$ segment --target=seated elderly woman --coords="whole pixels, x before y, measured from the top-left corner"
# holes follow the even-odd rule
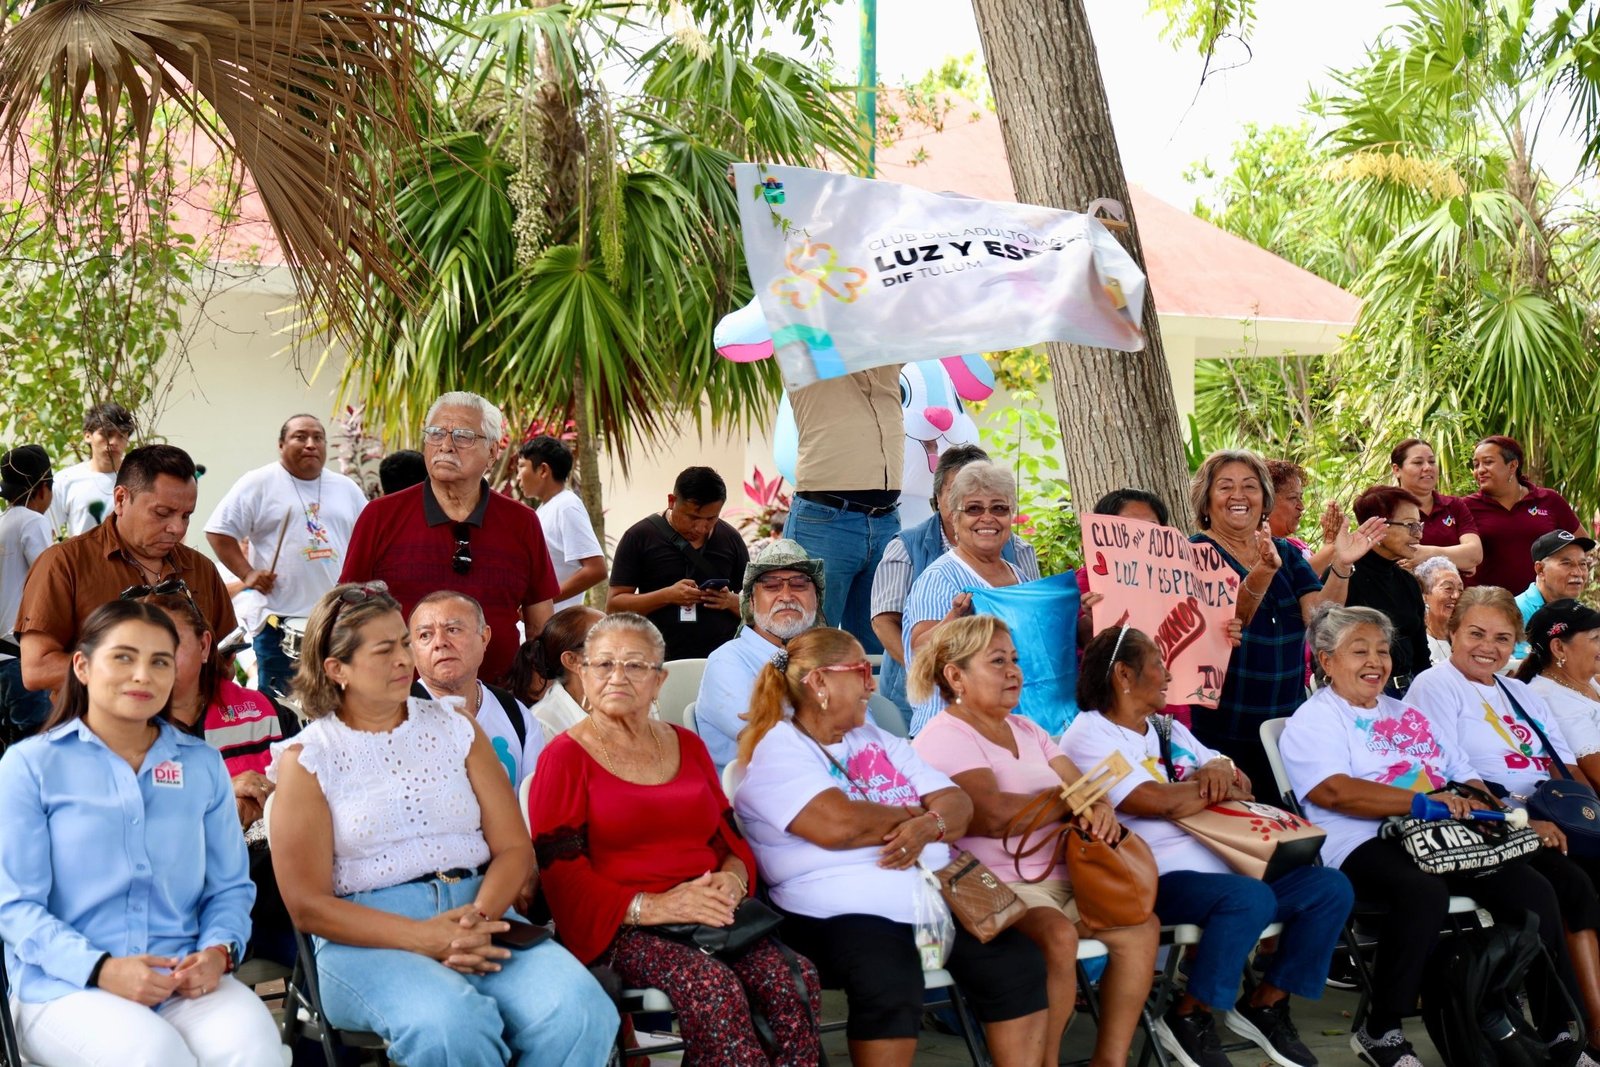
[[[0,800],[6,819],[0,838],[0,925],[22,1053],[32,1063],[57,1065],[126,1064],[147,1067],[198,1065],[278,1066],[285,1058],[272,1017],[252,990],[228,976],[248,939],[253,891],[228,772],[218,752],[167,722],[179,640],[172,621],[155,606],[115,600],[92,613],[83,626],[61,698],[41,734],[12,746],[0,761]]]
[[[1451,622],[1452,659],[1418,675],[1406,700],[1426,716],[1434,731],[1471,764],[1474,774],[1508,805],[1522,808],[1539,783],[1551,776],[1553,760],[1559,757],[1581,782],[1587,778],[1545,700],[1524,682],[1499,675],[1522,636],[1521,612],[1507,589],[1479,585],[1463,592]],[[1600,902],[1595,893],[1595,879],[1600,878],[1600,861],[1567,857],[1563,832],[1552,823],[1533,822],[1554,846],[1536,853],[1530,863],[1556,890],[1567,951],[1579,980],[1572,990],[1582,1001],[1591,1023],[1590,1044],[1600,1049]]]
[[[1100,1067],[1125,1064],[1150,986],[1159,939],[1159,923],[1153,915],[1143,925],[1091,930],[1080,918],[1064,863],[1052,864],[1049,850],[1020,860],[1013,851],[1022,847],[1015,839],[1005,841],[1020,811],[1044,791],[1058,798],[1063,784],[1076,782],[1082,775],[1039,725],[1013,712],[1020,695],[1022,675],[1008,627],[994,616],[979,615],[939,624],[917,656],[909,685],[914,698],[937,686],[945,708],[919,734],[912,748],[932,767],[948,775],[972,799],[973,816],[966,835],[956,841],[1007,882],[1029,909],[1016,927],[1040,945],[1048,968],[1050,1013],[1046,1036],[1047,1063],[1053,1064],[1077,997],[1076,965],[1079,936],[1098,938],[1109,948],[1109,963],[1100,991],[1102,1005],[1092,1063]],[[1083,829],[1114,842],[1122,834],[1110,803],[1103,799],[1075,821]],[[1057,803],[1055,820],[1039,829],[1047,840],[1064,828],[1066,806]]]
[[[610,966],[629,986],[661,988],[676,1008],[688,1063],[805,1065],[818,1063],[820,994],[814,969],[766,936],[735,958],[719,958],[655,930],[669,923],[728,927],[755,887],[754,860],[735,826],[706,747],[692,732],[650,717],[664,679],[665,640],[644,616],[620,612],[595,623],[585,641],[582,674],[588,718],[553,740],[541,758],[530,796],[530,819],[547,897],[562,941],[585,962]],[[772,1055],[763,1049],[752,1019],[752,1006],[769,1022],[777,1047]]]
[[[579,672],[583,645],[591,628],[605,616],[603,612],[578,604],[555,613],[539,633],[527,643],[533,650],[531,657],[533,670],[548,682],[531,711],[542,729],[545,746],[556,736],[587,718],[587,713],[583,707],[583,683]]]
[[[273,862],[284,900],[298,928],[311,935],[327,1020],[338,1028],[374,1031],[388,1040],[391,1060],[409,1065],[504,1064],[511,1061],[584,1067],[606,1061],[619,1021],[611,1001],[584,967],[551,939],[514,950],[494,943],[509,927],[513,902],[530,891],[534,855],[509,780],[482,728],[467,716],[409,694],[414,663],[406,621],[382,582],[337,585],[320,599],[308,621],[294,692],[311,721],[299,735],[274,747]]]
[[[1236,616],[1243,629],[1241,643],[1231,656],[1216,709],[1195,720],[1196,737],[1234,759],[1265,799],[1272,800],[1276,790],[1258,735],[1261,721],[1289,714],[1305,697],[1304,643],[1307,620],[1318,603],[1343,603],[1353,566],[1382,535],[1385,523],[1373,518],[1354,531],[1339,530],[1333,540],[1335,552],[1327,574],[1320,580],[1300,553],[1286,541],[1271,537],[1265,518],[1274,505],[1269,472],[1263,459],[1250,451],[1219,451],[1206,458],[1191,480],[1190,502],[1198,532],[1190,540],[1214,546],[1240,578]]]
[[[1078,677],[1079,714],[1062,737],[1061,750],[1080,767],[1091,767],[1112,752],[1121,752],[1134,771],[1109,791],[1127,829],[1142,836],[1155,856],[1160,873],[1155,913],[1163,924],[1197,924],[1204,928],[1185,991],[1156,1025],[1157,1038],[1182,1063],[1206,1067],[1228,1064],[1216,1031],[1212,1010],[1222,1010],[1228,1027],[1256,1044],[1277,1064],[1315,1065],[1290,1016],[1289,996],[1321,997],[1332,953],[1354,898],[1347,879],[1336,870],[1312,865],[1293,869],[1269,883],[1237,873],[1174,821],[1222,800],[1250,800],[1252,783],[1229,758],[1204,746],[1183,724],[1158,720],[1170,679],[1156,643],[1140,631],[1123,626],[1104,629],[1086,646]],[[1283,923],[1283,933],[1258,985],[1234,1000],[1247,959],[1265,928],[1273,922]]]
[[[905,661],[909,665],[934,626],[944,621],[972,613],[972,597],[962,590],[974,586],[991,588],[1015,585],[1025,580],[1017,566],[1005,559],[1002,553],[1010,539],[1016,500],[1016,482],[1009,471],[990,462],[975,462],[964,467],[952,478],[943,500],[952,534],[952,547],[924,570],[912,585],[902,621]],[[914,737],[940,709],[936,693],[914,706],[909,731]]]
[[[270,761],[270,745],[283,737],[276,706],[263,694],[232,682],[214,647],[209,623],[186,591],[148,596],[143,600],[163,610],[176,626],[179,638],[170,722],[221,751],[231,778],[236,807],[249,849],[251,878],[257,889],[251,913],[252,939],[245,954],[292,965],[294,957],[293,930],[273,873],[263,826],[258,825],[273,784],[264,775]]]
[[[949,841],[965,836],[972,813],[971,801],[949,778],[926,764],[905,740],[883,731],[867,719],[872,669],[859,642],[843,630],[817,627],[795,638],[761,671],[739,749],[747,771],[733,798],[776,905],[785,913],[784,940],[816,962],[826,986],[844,988],[848,1006],[847,1034],[853,1063],[887,1067],[912,1063],[922,1015],[925,968],[915,925],[918,899],[925,886],[919,866],[935,870],[950,863]],[[985,945],[957,924],[947,967],[959,983],[981,1024],[997,1067],[1037,1067],[1046,1059],[1047,973],[1038,947],[1018,929],[1008,929]]]
[[[1529,654],[1514,675],[1546,702],[1564,739],[1577,758],[1578,765],[1591,783],[1600,781],[1600,692],[1594,677],[1600,669],[1600,613],[1571,599],[1560,599],[1536,610],[1528,625]]]
[[[1460,596],[1465,587],[1460,572],[1450,559],[1443,557],[1430,557],[1416,564],[1411,571],[1421,588],[1425,610],[1424,621],[1429,651],[1429,665],[1437,665],[1448,661],[1450,657],[1449,624]]]
[[[1321,860],[1348,875],[1360,900],[1387,908],[1380,922],[1369,1017],[1351,1036],[1352,1051],[1375,1067],[1419,1063],[1401,1028],[1401,1017],[1415,1012],[1426,962],[1436,946],[1452,893],[1470,895],[1499,919],[1520,923],[1526,911],[1537,915],[1543,944],[1570,980],[1556,889],[1533,864],[1513,864],[1480,876],[1427,874],[1417,867],[1398,839],[1378,837],[1384,817],[1408,815],[1416,793],[1432,792],[1453,781],[1484,788],[1466,754],[1454,746],[1452,732],[1416,709],[1416,685],[1403,703],[1383,693],[1390,667],[1391,622],[1374,609],[1328,606],[1313,618],[1311,638],[1321,688],[1295,712],[1282,733],[1280,749],[1291,786],[1312,820],[1327,832]],[[1566,1035],[1561,998],[1543,982],[1529,980],[1530,994],[1541,1033],[1552,1042]],[[1450,793],[1437,794],[1454,818],[1465,818],[1476,803]],[[1553,846],[1560,836],[1544,823],[1540,832]]]

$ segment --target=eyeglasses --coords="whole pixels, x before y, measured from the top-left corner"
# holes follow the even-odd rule
[[[450,437],[455,447],[461,449],[470,448],[479,441],[488,441],[487,435],[464,428],[448,429],[436,426],[428,426],[423,429],[424,440],[429,444],[436,446],[442,444],[446,436]]]
[[[173,577],[154,584],[140,584],[128,587],[119,594],[119,600],[136,600],[151,596],[164,596],[178,594],[193,602],[194,598],[190,590],[181,578]]]
[[[1002,518],[1012,515],[1014,508],[1009,502],[989,505],[973,504],[964,505],[961,509],[961,513],[970,518],[978,518],[986,514]]]
[[[622,661],[607,659],[593,661],[585,659],[582,666],[598,678],[608,679],[620,668],[624,677],[628,682],[636,684],[645,680],[651,675],[661,669],[661,664],[637,660]]]
[[[857,663],[841,664],[835,664],[819,666],[815,669],[822,672],[829,673],[851,672],[861,674],[863,685],[870,684],[873,667],[869,661],[862,661]]]
[[[785,578],[770,576],[762,576],[756,583],[764,592],[778,592],[786,589],[796,592],[801,592],[814,586],[814,581],[807,575],[796,575]]]
[[[466,522],[458,522],[453,525],[453,531],[456,542],[455,550],[450,559],[453,570],[458,574],[466,574],[470,569],[473,561],[470,542],[472,526]]]
[[[1420,536],[1424,532],[1425,524],[1419,521],[1413,522],[1389,522],[1388,525],[1393,528],[1401,528]]]

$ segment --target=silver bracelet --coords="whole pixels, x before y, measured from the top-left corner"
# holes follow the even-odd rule
[[[642,909],[645,893],[639,892],[631,901],[626,914],[625,925],[636,927],[640,925]]]

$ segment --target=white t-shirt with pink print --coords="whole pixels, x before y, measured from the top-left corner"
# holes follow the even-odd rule
[[[849,773],[846,779],[817,745],[787,721],[777,724],[757,746],[733,802],[774,903],[785,911],[823,919],[843,914],[871,914],[911,924],[919,875],[915,870],[889,870],[878,866],[879,846],[834,850],[822,848],[788,831],[788,826],[816,796],[835,788],[851,799],[901,806],[920,804],[923,796],[954,785],[950,778],[928,766],[905,741],[866,722],[826,750]],[[949,846],[936,842],[924,847],[920,860],[934,871],[950,862]]]

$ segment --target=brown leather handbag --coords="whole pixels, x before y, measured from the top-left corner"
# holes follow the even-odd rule
[[[1032,883],[1041,882],[1058,863],[1065,863],[1080,917],[1093,930],[1142,924],[1152,914],[1156,896],[1158,870],[1147,844],[1135,834],[1126,830],[1114,845],[1064,822],[1059,829],[1030,845],[1029,837],[1060,821],[1057,811],[1057,802],[1065,802],[1071,818],[1078,817],[1132,770],[1120,752],[1112,752],[1076,781],[1059,789],[1045,789],[1018,812],[1007,828],[1003,841],[1020,879]],[[1020,861],[1051,847],[1053,860],[1037,878],[1021,878]],[[1013,851],[1009,843],[1014,837],[1019,842]]]
[[[939,884],[940,891],[954,918],[977,940],[985,944],[1024,916],[1027,909],[1015,892],[993,872],[966,850],[959,850],[949,864],[932,872]]]

